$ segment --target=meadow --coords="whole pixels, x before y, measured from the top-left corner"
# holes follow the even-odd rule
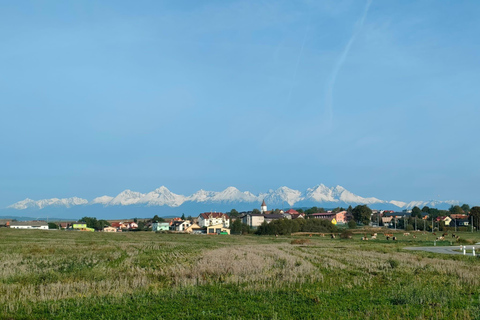
[[[355,234],[353,239],[332,239],[315,235],[283,236],[211,236],[144,232],[116,233],[20,230],[1,228],[0,232],[0,318],[9,319],[289,319],[477,319],[480,312],[480,258],[471,256],[438,254],[403,250],[408,246],[432,246],[436,236],[419,233],[416,238],[399,234],[398,241],[388,241],[380,234],[377,240],[361,241],[362,233]],[[465,243],[480,242],[480,233],[458,233]],[[451,239],[447,238],[436,245],[450,245]]]

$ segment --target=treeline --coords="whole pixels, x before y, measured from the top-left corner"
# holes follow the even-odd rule
[[[255,233],[259,235],[289,235],[296,232],[321,232],[325,233],[336,232],[338,231],[337,227],[328,220],[324,219],[297,219],[293,220],[287,219],[278,219],[280,220],[275,220],[269,223],[263,222],[258,228]]]

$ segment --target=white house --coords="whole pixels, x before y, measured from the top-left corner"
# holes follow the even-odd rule
[[[179,220],[181,221],[173,221],[173,222],[170,227],[170,230],[175,231],[183,232],[184,231],[191,226],[191,221],[187,220],[183,221]]]
[[[226,214],[219,212],[206,212],[208,213],[203,213],[199,215],[198,220],[198,225],[201,227],[206,227],[214,225],[222,224],[224,228],[229,228],[229,216]]]
[[[48,230],[48,226],[47,222],[43,221],[12,221],[10,224],[10,228],[17,229],[35,229]]]

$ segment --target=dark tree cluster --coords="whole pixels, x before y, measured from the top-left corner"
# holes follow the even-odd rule
[[[296,232],[337,232],[337,227],[328,220],[324,219],[297,219],[293,220],[287,219],[278,219],[280,220],[275,220],[269,223],[265,222],[260,225],[255,234],[264,235],[289,235]]]
[[[97,218],[93,217],[84,217],[79,221],[86,223],[86,224],[88,228],[92,228],[96,230],[103,230],[104,227],[109,226],[110,226],[110,223],[108,221],[101,219],[103,220],[97,220]]]

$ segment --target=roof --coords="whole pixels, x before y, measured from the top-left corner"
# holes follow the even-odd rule
[[[229,218],[227,214],[219,212],[206,212],[201,214],[198,216],[203,218],[203,219],[220,218],[224,217],[228,219]]]
[[[328,212],[324,213],[316,213],[310,215],[312,216],[334,216],[337,214],[335,213],[331,213]]]
[[[298,214],[298,212],[297,211],[293,209],[290,209],[286,211],[286,213],[293,214]]]
[[[265,200],[263,198],[263,201],[261,205],[262,206],[266,206]]]
[[[264,219],[280,219],[284,218],[284,215],[280,214],[270,214],[266,215],[262,215],[266,218]]]
[[[13,221],[9,224],[12,226],[46,226],[48,225],[47,222],[43,221]]]
[[[403,212],[387,212],[389,213],[384,213],[385,218],[386,217],[393,216],[407,216],[407,217],[411,215],[411,213]]]

